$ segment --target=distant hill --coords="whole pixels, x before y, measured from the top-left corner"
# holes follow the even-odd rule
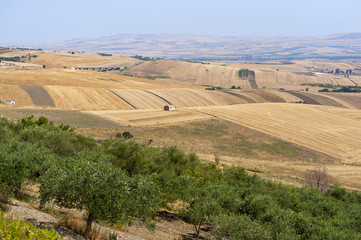
[[[140,55],[150,57],[162,57],[170,59],[181,59],[205,61],[238,61],[251,62],[281,60],[322,59],[343,60],[347,59],[356,60],[361,60],[361,33],[348,33],[344,34],[336,34],[328,36],[290,37],[247,37],[225,36],[180,35],[170,34],[125,34],[89,39],[75,39],[55,44],[44,46],[38,46],[48,50],[76,50],[90,52],[107,52],[127,56]]]

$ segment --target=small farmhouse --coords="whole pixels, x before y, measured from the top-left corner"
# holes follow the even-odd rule
[[[171,105],[166,105],[165,107],[164,105],[164,110],[167,111],[175,111],[175,106]]]
[[[6,100],[6,104],[11,105],[15,105],[15,101],[10,100]]]

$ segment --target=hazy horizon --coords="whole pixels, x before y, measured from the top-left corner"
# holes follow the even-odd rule
[[[323,36],[341,33],[361,32],[360,22],[361,16],[358,12],[361,7],[361,2],[355,0],[333,1],[320,0],[316,1],[306,0],[298,2],[282,0],[268,1],[264,0],[248,1],[225,0],[221,2],[213,0],[183,1],[146,0],[128,1],[105,0],[101,1],[87,0],[52,2],[41,0],[15,0],[13,1],[3,1],[2,23],[0,38],[0,44],[42,44],[60,42],[72,39],[83,38],[93,38],[123,34],[176,34],[197,35],[232,36]]]

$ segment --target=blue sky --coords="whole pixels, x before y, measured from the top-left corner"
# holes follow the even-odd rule
[[[152,34],[163,33],[209,35],[258,36],[318,36],[336,33],[361,32],[361,0],[355,0],[246,0],[126,0],[34,0],[0,0],[1,15],[0,20],[0,44],[37,44],[58,42],[75,38],[92,38],[127,33],[139,33]]]

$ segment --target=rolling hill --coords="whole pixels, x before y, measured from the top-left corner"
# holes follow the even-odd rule
[[[245,37],[233,36],[213,36],[191,35],[157,34],[125,34],[89,39],[75,39],[55,44],[44,46],[35,46],[50,50],[77,50],[89,52],[106,52],[129,56],[138,55],[153,57],[166,57],[170,59],[183,59],[209,61],[213,60],[218,61],[244,61],[251,62],[281,60],[312,59],[331,59],[335,60],[348,59],[360,59],[361,56],[360,33],[350,33],[348,34],[336,34],[327,36],[309,37],[263,37],[249,36]]]

